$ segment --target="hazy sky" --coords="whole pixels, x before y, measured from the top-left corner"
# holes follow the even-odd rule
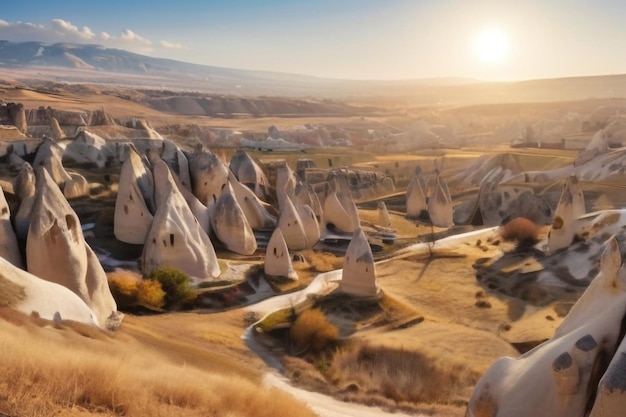
[[[626,73],[626,0],[520,0],[516,1],[448,0],[175,0],[112,0],[102,1],[80,0],[46,1],[30,0],[14,2],[0,11],[0,39],[16,41],[75,42],[100,44],[154,56],[218,66],[298,73],[337,78],[372,79],[400,79],[442,77],[469,77],[490,80],[512,80],[598,74]]]

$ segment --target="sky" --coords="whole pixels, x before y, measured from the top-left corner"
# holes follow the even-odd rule
[[[457,77],[499,81],[626,73],[626,1],[620,0],[307,0],[109,0],[105,1],[75,0],[51,1],[30,0],[11,3],[0,12],[0,39],[12,41],[74,42],[95,44],[127,50],[147,55],[215,66],[294,73],[341,79],[411,79]]]

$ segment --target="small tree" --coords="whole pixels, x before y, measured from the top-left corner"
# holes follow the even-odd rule
[[[162,267],[152,272],[147,278],[148,279],[158,282],[165,293],[165,307],[170,308],[183,305],[190,302],[195,298],[195,294],[191,289],[189,285],[189,277],[183,272],[175,268],[169,267]]]

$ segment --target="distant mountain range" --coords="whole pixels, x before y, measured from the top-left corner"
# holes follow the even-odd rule
[[[130,85],[151,88],[167,88],[239,95],[306,96],[320,98],[368,98],[370,103],[383,104],[389,99],[398,104],[400,98],[407,106],[422,105],[455,105],[470,104],[578,100],[592,98],[615,98],[626,97],[626,75],[616,75],[536,80],[516,82],[487,82],[466,78],[439,78],[389,81],[381,80],[340,80],[295,74],[227,68],[194,64],[168,59],[151,57],[117,49],[110,49],[103,46],[67,43],[48,44],[40,42],[12,42],[0,40],[0,69],[31,68],[37,72],[29,71],[22,78],[35,78],[34,73],[43,80],[46,76],[58,82],[85,82]]]

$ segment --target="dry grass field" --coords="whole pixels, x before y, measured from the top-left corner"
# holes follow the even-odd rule
[[[212,326],[200,331],[197,320],[207,316],[178,316],[159,317],[158,326],[148,318],[132,317],[128,317],[123,330],[113,336],[71,322],[56,328],[4,309],[0,311],[0,374],[0,412],[10,416],[46,417],[56,415],[74,417],[91,415],[114,416],[277,416],[313,416],[307,408],[287,394],[261,387],[257,361],[243,350],[240,339],[241,328],[228,332],[228,324],[218,325],[220,332]]]

